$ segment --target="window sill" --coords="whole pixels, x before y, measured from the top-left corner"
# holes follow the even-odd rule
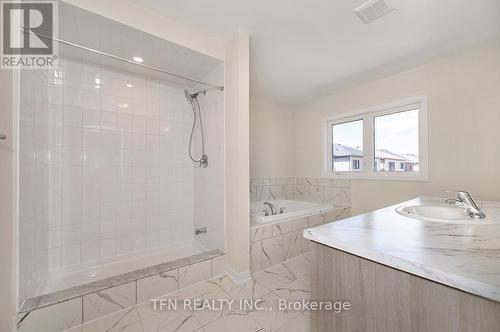
[[[338,172],[331,172],[324,174],[325,177],[338,179],[355,180],[362,180],[385,181],[391,181],[414,182],[430,182],[428,176],[421,174],[410,175],[404,174],[389,174],[385,173],[381,174],[374,173]]]

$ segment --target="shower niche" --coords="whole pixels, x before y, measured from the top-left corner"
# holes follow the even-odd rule
[[[72,43],[59,42],[58,68],[49,70],[25,70],[20,73],[19,152],[19,306],[44,296],[154,266],[171,262],[190,262],[190,256],[195,263],[221,256],[225,247],[224,238],[224,65],[222,61],[70,5],[59,2],[59,39]],[[207,229],[195,235],[195,229]],[[28,305],[27,311],[38,308]]]

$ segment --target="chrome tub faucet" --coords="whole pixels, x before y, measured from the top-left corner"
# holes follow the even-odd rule
[[[270,208],[271,212],[272,215],[276,215],[277,214],[275,206],[272,203],[268,202],[263,203],[268,206]]]

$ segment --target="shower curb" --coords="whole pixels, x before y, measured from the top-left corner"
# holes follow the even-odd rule
[[[137,281],[146,278],[192,265],[206,261],[211,259],[210,277],[216,276],[213,265],[213,259],[226,255],[221,249],[215,249],[172,261],[125,273],[111,277],[81,285],[65,289],[48,294],[42,295],[27,299],[23,304],[18,312],[18,324],[27,319],[28,315],[34,311],[45,308],[57,305],[80,298],[83,300],[83,296],[94,294],[115,287],[133,282],[137,292]],[[133,301],[137,303],[137,298]]]

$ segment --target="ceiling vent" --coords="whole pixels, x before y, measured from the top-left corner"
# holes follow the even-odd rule
[[[387,0],[370,0],[363,4],[354,10],[354,11],[358,16],[364,23],[369,23],[379,18],[395,9],[395,7]]]

